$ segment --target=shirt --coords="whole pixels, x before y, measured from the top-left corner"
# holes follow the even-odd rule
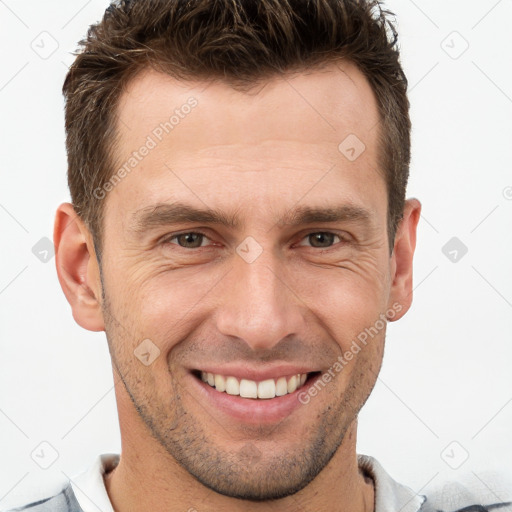
[[[486,489],[474,490],[458,482],[446,483],[428,496],[416,493],[408,487],[393,480],[376,459],[365,455],[357,455],[360,469],[373,480],[375,492],[374,512],[512,512],[512,493],[510,488],[496,486],[492,488],[486,483]],[[106,490],[103,475],[116,467],[121,457],[116,454],[101,454],[87,471],[74,478],[56,495],[6,512],[16,512],[20,511],[35,512],[114,512]]]

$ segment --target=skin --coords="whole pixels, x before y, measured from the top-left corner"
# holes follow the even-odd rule
[[[156,127],[192,95],[199,103],[106,197],[101,272],[90,232],[67,202],[58,207],[55,225],[56,264],[60,281],[78,324],[92,331],[105,330],[111,352],[122,441],[121,464],[105,478],[107,491],[116,511],[294,511],[373,510],[374,492],[372,481],[358,470],[356,455],[357,414],[373,388],[382,362],[385,327],[315,396],[278,422],[245,421],[226,415],[200,394],[189,370],[236,362],[260,369],[279,361],[325,372],[350,348],[353,339],[391,309],[401,308],[391,320],[397,320],[409,309],[412,298],[412,265],[420,203],[409,199],[390,254],[387,230],[387,192],[382,173],[378,168],[378,112],[371,86],[353,64],[344,62],[323,69],[272,79],[250,93],[239,92],[221,82],[180,82],[152,71],[143,72],[132,81],[120,100],[118,161],[122,164]],[[160,225],[137,230],[137,219],[153,205],[180,201],[201,209],[207,206],[232,215],[244,224],[237,228],[194,222]],[[368,217],[301,225],[279,222],[279,218],[300,206],[323,207],[327,205],[357,207],[366,211]],[[337,148],[348,134],[356,134],[367,148],[355,161],[349,161]],[[150,339],[161,353],[148,367],[133,355],[143,339]],[[263,250],[256,260],[249,264],[235,250],[250,235]],[[203,232],[196,245],[173,234]],[[334,233],[318,243],[314,233]]]

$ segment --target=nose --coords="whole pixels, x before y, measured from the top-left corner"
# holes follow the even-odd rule
[[[283,268],[284,262],[280,261],[268,251],[264,251],[256,260],[250,263],[235,254],[233,258],[234,264],[232,271],[227,274],[222,289],[223,296],[216,311],[217,328],[223,335],[242,339],[252,350],[261,350],[270,349],[286,337],[292,335],[299,336],[304,327],[304,304],[293,290],[293,282],[289,273]]]

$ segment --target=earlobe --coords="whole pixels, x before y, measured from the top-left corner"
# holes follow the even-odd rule
[[[404,316],[410,307],[412,302],[413,290],[413,259],[416,243],[416,232],[421,210],[421,203],[416,199],[408,199],[404,209],[404,214],[396,233],[391,264],[391,286],[389,307],[399,304],[401,307],[399,311],[390,321],[394,321]]]
[[[101,284],[98,265],[92,241],[92,237],[88,229],[78,216],[70,203],[62,203],[56,213],[54,229],[55,260],[58,277],[63,291],[72,309],[73,316],[76,322],[85,329],[93,331],[104,331],[104,324],[101,306]]]

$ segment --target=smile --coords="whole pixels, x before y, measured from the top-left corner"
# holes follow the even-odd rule
[[[239,396],[243,398],[258,399],[270,399],[293,393],[304,385],[310,374],[302,373],[259,381],[252,380],[243,378],[239,379],[233,376],[226,376],[203,371],[199,372],[201,380],[219,392],[234,396]],[[311,375],[318,373],[312,371]]]

